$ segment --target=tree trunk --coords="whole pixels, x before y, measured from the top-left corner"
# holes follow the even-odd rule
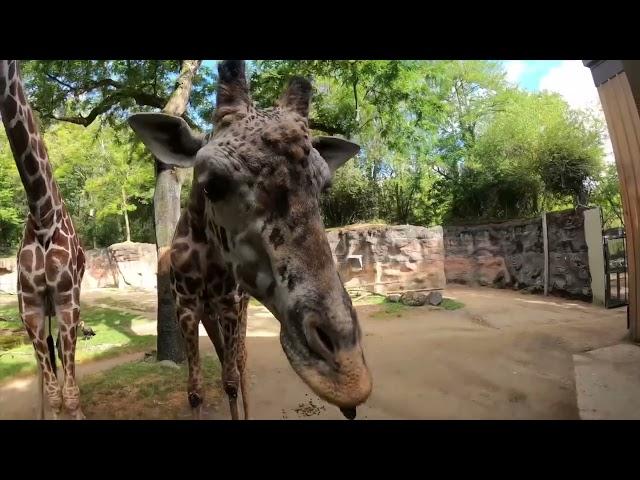
[[[125,193],[124,187],[122,187],[121,192],[122,192],[123,210],[123,214],[125,221],[126,241],[131,243],[130,226],[127,208],[126,194]]]
[[[180,195],[182,183],[187,176],[189,172],[162,164],[156,159],[155,163],[156,181],[154,196],[154,215],[158,261],[157,270],[157,360],[171,360],[177,363],[185,360],[185,346],[177,321],[174,303],[170,286],[170,246],[180,215]],[[201,60],[184,60],[181,64],[180,73],[175,89],[162,112],[180,117],[186,110],[192,86],[193,79],[201,63]]]

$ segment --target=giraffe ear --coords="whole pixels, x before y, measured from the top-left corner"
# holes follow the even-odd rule
[[[290,82],[286,90],[278,102],[280,106],[296,112],[305,118],[308,118],[310,101],[312,94],[312,86],[310,81],[301,77],[294,77]]]
[[[332,174],[347,161],[355,156],[360,150],[360,146],[351,142],[335,137],[316,137],[312,139],[313,147],[319,152],[330,168]]]
[[[141,140],[159,161],[168,165],[188,168],[194,165],[197,151],[203,146],[205,135],[198,132],[194,132],[182,118],[162,113],[137,113],[129,117],[128,123]]]
[[[218,64],[218,84],[216,98],[216,111],[214,117],[216,123],[226,116],[246,109],[251,103],[245,71],[245,62],[237,60],[226,60]]]

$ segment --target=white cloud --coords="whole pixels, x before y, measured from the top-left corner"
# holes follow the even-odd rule
[[[559,93],[567,102],[571,107],[595,111],[604,121],[604,114],[601,105],[598,93],[593,81],[590,70],[583,65],[582,61],[576,60],[565,60],[558,66],[550,69],[548,73],[540,79],[539,90],[546,90]],[[614,158],[612,145],[607,131],[605,131],[604,145],[606,161],[611,162],[615,161]]]
[[[511,83],[516,84],[524,72],[526,65],[524,61],[518,60],[514,60],[505,62],[506,76],[507,81]]]
[[[567,102],[574,108],[593,108],[600,109],[600,100],[589,69],[584,66],[580,60],[565,60],[558,66],[550,69],[548,73],[540,79],[539,86],[540,90],[547,90],[556,92],[562,95]]]

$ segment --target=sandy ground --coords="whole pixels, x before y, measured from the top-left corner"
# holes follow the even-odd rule
[[[491,289],[449,286],[444,295],[462,301],[466,307],[456,311],[435,310],[425,307],[406,309],[401,316],[375,314],[381,310],[380,306],[358,306],[364,337],[365,353],[374,378],[374,390],[368,402],[358,410],[358,419],[578,419],[573,354],[623,342],[627,336],[625,308],[607,310],[584,303]],[[248,334],[251,417],[257,419],[344,419],[338,409],[327,404],[311,393],[289,366],[279,344],[277,321],[262,307],[251,307]],[[26,378],[0,386],[0,418],[33,418],[34,380]],[[152,317],[155,294],[135,293],[136,310],[143,309]],[[117,359],[79,366],[79,376],[113,366]],[[118,297],[119,292],[82,293],[84,301],[100,305],[102,296]],[[228,418],[228,409],[225,403],[207,414],[208,418]],[[202,330],[201,351],[214,351]]]

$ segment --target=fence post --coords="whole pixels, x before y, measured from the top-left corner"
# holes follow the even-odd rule
[[[542,212],[542,230],[543,244],[544,266],[544,295],[547,296],[548,294],[549,272],[549,261],[548,244],[547,223],[546,212]]]

